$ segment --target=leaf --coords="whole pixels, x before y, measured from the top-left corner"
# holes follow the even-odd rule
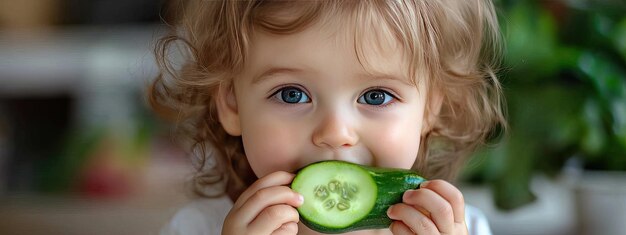
[[[585,52],[578,63],[581,70],[585,74],[587,79],[591,82],[597,93],[600,107],[604,110],[608,110],[610,116],[605,118],[609,120],[611,128],[610,130],[618,139],[621,146],[626,146],[626,72],[617,65],[615,61],[611,60],[599,53]]]
[[[621,99],[617,99],[612,102],[611,110],[613,121],[612,129],[623,151],[621,152],[626,154],[626,98],[621,97]]]
[[[506,37],[507,53],[505,60],[506,65],[514,70],[510,72],[517,74],[519,78],[525,79],[521,82],[527,82],[554,74],[557,70],[559,62],[556,51],[556,28],[553,18],[544,10],[525,2],[521,2],[514,6],[505,21],[504,29]]]
[[[614,44],[621,56],[624,61],[626,61],[626,17],[624,17],[615,27],[614,32],[611,37]]]
[[[592,100],[588,100],[584,106],[584,118],[586,126],[586,130],[585,134],[581,137],[581,147],[585,152],[589,153],[593,156],[597,155],[601,152],[604,147],[606,141],[606,137],[607,133],[604,131],[601,118],[601,112],[596,102]]]

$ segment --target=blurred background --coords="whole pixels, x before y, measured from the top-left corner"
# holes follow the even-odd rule
[[[162,19],[176,17],[166,8],[175,3],[164,0],[0,0],[0,234],[153,234],[190,198],[185,183],[193,172],[183,150],[172,141],[172,126],[158,119],[146,106],[143,89],[157,73],[151,48],[165,29]],[[494,234],[626,234],[626,66],[626,0],[497,0],[497,4],[505,42],[501,76],[508,105],[509,132],[478,153],[467,166],[459,183],[468,203],[480,208],[488,217]]]
[[[163,10],[167,3],[163,0],[0,0],[0,234],[156,234],[160,228],[187,199],[184,182],[191,174],[184,152],[173,143],[169,127],[154,117],[145,102],[144,89],[156,74],[156,70],[152,49],[156,38],[163,34],[162,18],[170,17],[168,12]]]

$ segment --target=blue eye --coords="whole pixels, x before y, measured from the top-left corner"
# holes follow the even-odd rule
[[[371,90],[364,93],[357,101],[359,103],[367,104],[372,105],[384,105],[392,101],[394,98],[392,95],[385,91],[377,89],[378,90]]]
[[[308,103],[310,102],[310,98],[301,89],[294,87],[285,87],[276,92],[274,95],[275,98],[282,101],[283,102],[291,104],[300,103]]]

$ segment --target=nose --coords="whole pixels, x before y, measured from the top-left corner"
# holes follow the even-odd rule
[[[340,115],[335,114],[333,115],[329,115],[320,122],[316,128],[313,134],[312,139],[314,144],[319,147],[333,148],[334,149],[342,147],[348,147],[353,146],[357,143],[359,139],[357,134],[354,128],[354,124],[350,122],[347,118]]]

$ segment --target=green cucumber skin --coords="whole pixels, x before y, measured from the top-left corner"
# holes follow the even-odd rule
[[[420,184],[426,180],[415,172],[403,169],[387,168],[376,168],[347,162],[331,160],[340,164],[351,164],[365,169],[374,180],[378,188],[378,193],[374,208],[362,219],[349,226],[342,228],[333,228],[320,225],[303,217],[300,217],[301,222],[313,230],[324,233],[342,233],[359,230],[388,228],[393,221],[387,215],[387,211],[390,206],[401,202],[405,191],[418,188]]]

